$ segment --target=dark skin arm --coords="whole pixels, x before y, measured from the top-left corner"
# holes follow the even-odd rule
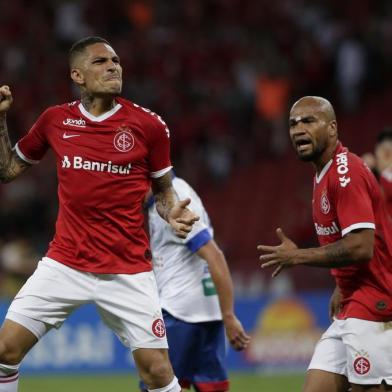
[[[3,183],[9,183],[29,168],[31,165],[19,158],[14,149],[12,149],[6,121],[6,113],[12,105],[13,98],[10,90],[8,86],[1,86],[0,89],[0,181]]]
[[[158,178],[152,178],[152,189],[155,199],[157,211],[162,218],[168,222],[177,236],[181,238],[186,238],[188,234],[192,229],[193,224],[200,218],[186,207],[191,203],[191,199],[179,200],[172,186],[172,174],[170,172]]]
[[[263,253],[259,258],[262,262],[262,268],[272,267],[276,267],[272,275],[273,277],[279,274],[284,268],[291,267],[295,265],[304,265],[317,267],[334,268],[342,267],[368,261],[373,257],[374,239],[374,230],[370,229],[363,229],[351,232],[336,242],[323,246],[315,248],[299,249],[296,244],[287,237],[279,227],[276,232],[281,241],[281,245],[275,246],[260,245],[256,248]]]
[[[230,343],[235,350],[242,350],[246,348],[250,342],[250,338],[245,332],[241,323],[236,316],[234,312],[234,308],[233,287],[231,277],[224,254],[217,245],[213,239],[200,248],[196,253],[207,262],[210,270],[211,276],[217,291],[219,302],[227,337]]]

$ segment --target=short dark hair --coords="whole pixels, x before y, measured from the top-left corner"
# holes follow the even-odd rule
[[[385,141],[392,141],[392,127],[385,127],[378,135],[377,140],[377,144],[380,144]]]
[[[109,42],[105,39],[98,36],[89,36],[76,41],[71,47],[69,53],[69,63],[72,67],[72,65],[76,57],[84,52],[87,47],[97,43],[103,43],[107,44],[111,46]]]

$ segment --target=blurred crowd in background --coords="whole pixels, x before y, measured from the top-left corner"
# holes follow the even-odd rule
[[[392,124],[390,105],[392,94],[392,3],[388,0],[275,0],[145,0],[57,1],[0,0],[0,83],[10,85],[15,101],[8,117],[9,130],[13,142],[23,135],[46,107],[74,100],[78,95],[70,80],[67,55],[71,43],[87,35],[99,35],[109,40],[120,57],[124,72],[123,96],[158,113],[167,121],[172,135],[172,158],[177,174],[187,179],[201,195],[210,213],[218,241],[225,251],[234,276],[237,294],[257,295],[266,291],[310,290],[330,287],[327,271],[289,271],[274,281],[269,280],[269,272],[260,271],[256,249],[258,243],[277,243],[274,228],[283,227],[288,235],[301,245],[315,244],[311,214],[312,169],[298,161],[290,149],[287,124],[288,110],[294,101],[304,95],[321,95],[331,100],[337,110],[341,139],[358,155],[371,150],[380,128]],[[42,163],[14,182],[0,187],[0,259],[3,281],[0,285],[3,296],[13,296],[20,283],[30,274],[52,237],[57,209],[54,157],[49,154]]]

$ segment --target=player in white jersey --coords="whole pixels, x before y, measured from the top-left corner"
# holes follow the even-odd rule
[[[200,199],[193,189],[182,179],[174,177],[172,183],[179,198],[191,198],[190,209],[200,217],[186,239],[176,237],[166,222],[159,217],[153,198],[148,201],[150,241],[156,278],[167,331],[169,346],[169,354],[175,373],[179,379],[181,386],[185,388],[191,385],[198,391],[227,391],[229,387],[224,363],[225,351],[224,328],[231,345],[237,350],[242,350],[248,345],[250,338],[245,332],[240,321],[234,316],[232,282],[224,255],[213,239],[213,232],[208,215]]]

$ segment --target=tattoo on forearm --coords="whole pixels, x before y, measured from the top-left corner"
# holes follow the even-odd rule
[[[334,263],[335,262],[339,262],[346,261],[347,259],[350,255],[350,253],[346,246],[340,241],[333,243],[325,247],[326,254],[330,262]]]
[[[167,221],[170,212],[176,201],[176,197],[171,184],[171,174],[169,173],[153,181],[152,188],[155,198],[157,210],[161,217]]]
[[[0,119],[0,180],[3,184],[11,181],[27,169],[30,165],[19,158],[16,154],[12,149],[11,144],[8,133],[7,126],[5,119]]]

